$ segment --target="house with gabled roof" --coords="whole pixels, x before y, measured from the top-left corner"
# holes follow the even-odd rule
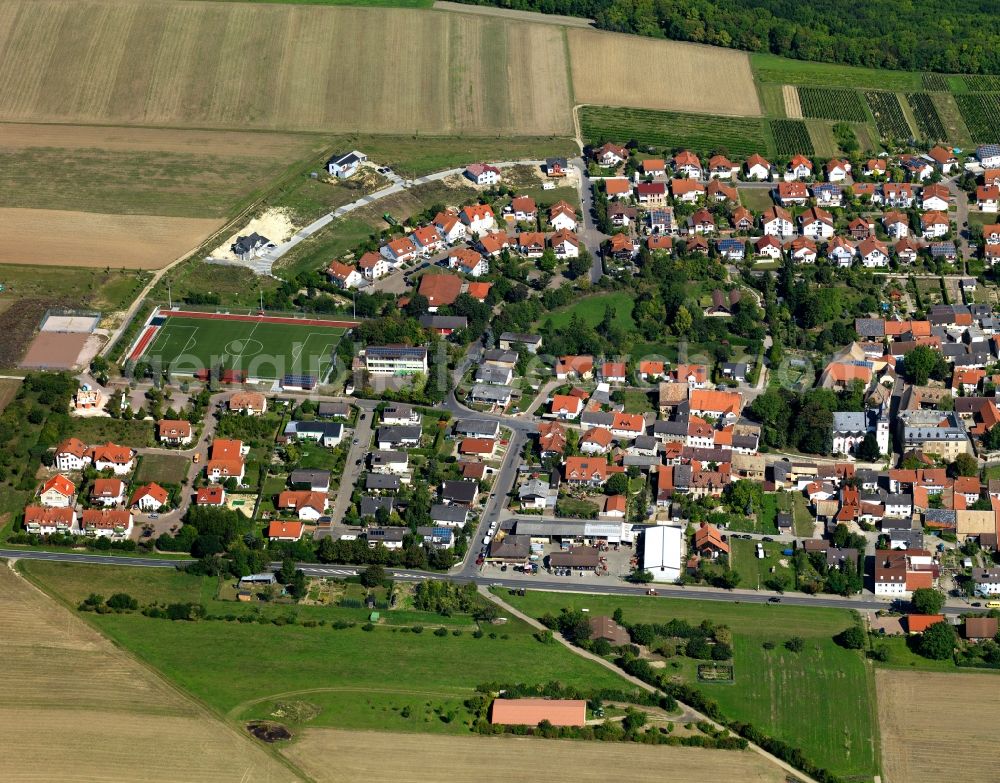
[[[92,463],[97,471],[110,470],[117,475],[126,475],[134,469],[136,452],[132,448],[115,444],[109,442],[103,445],[92,447],[89,451]]]
[[[854,255],[854,247],[842,236],[836,234],[828,244],[826,250],[826,257],[841,267],[849,267],[853,261]]]
[[[432,223],[447,243],[455,243],[465,238],[467,233],[466,226],[461,220],[458,212],[450,209],[436,213]]]
[[[813,164],[810,159],[800,154],[796,154],[791,158],[783,176],[786,182],[808,178],[813,175]]]
[[[983,212],[997,213],[1000,208],[1000,185],[992,184],[994,185],[982,185],[977,187],[976,196],[976,204],[978,209]]]
[[[72,506],[76,492],[76,485],[62,474],[57,474],[44,483],[39,493],[39,503],[48,508],[64,508]]]
[[[449,268],[455,269],[472,277],[479,277],[489,272],[489,261],[482,255],[471,248],[459,247],[452,250],[448,256],[448,260]]]
[[[888,249],[883,243],[874,238],[868,238],[859,243],[857,248],[857,252],[863,264],[866,268],[880,268],[887,267],[889,263]]]
[[[672,179],[670,183],[673,198],[684,203],[695,203],[701,198],[705,196],[705,186],[697,180],[693,179]]]
[[[931,239],[941,237],[947,234],[950,229],[950,219],[945,213],[933,211],[921,214],[921,228],[924,239]]]
[[[740,168],[724,155],[717,154],[710,158],[708,165],[708,175],[709,179],[724,179],[728,180],[736,177]]]
[[[575,231],[578,224],[577,214],[575,209],[569,204],[562,199],[550,207],[548,213],[548,221],[553,230],[558,231],[566,230]]]
[[[386,259],[379,253],[372,251],[367,251],[360,258],[357,265],[358,269],[367,281],[372,281],[377,280],[386,275],[391,271],[391,267]]]
[[[745,173],[748,180],[753,180],[762,181],[771,179],[771,172],[772,168],[770,162],[758,154],[754,153],[747,158],[744,164]]]
[[[444,239],[433,224],[429,224],[415,229],[410,235],[411,240],[417,247],[422,254],[427,255],[432,254],[442,249],[446,243]]]
[[[675,154],[672,161],[674,170],[677,175],[685,176],[692,179],[700,179],[702,176],[702,167],[699,157],[689,150],[682,150]]]
[[[788,244],[787,249],[793,261],[800,263],[815,263],[817,256],[817,246],[815,242],[807,237],[797,237]]]
[[[79,532],[76,526],[77,522],[77,515],[75,509],[68,507],[50,507],[30,505],[24,509],[23,528],[29,534],[46,536],[60,534],[71,534]]]
[[[129,505],[132,509],[147,512],[158,512],[169,502],[169,494],[165,489],[155,482],[151,482],[137,488],[130,499]]]
[[[568,229],[562,229],[550,236],[548,241],[557,259],[575,258],[579,256],[580,241],[577,235]]]
[[[629,155],[628,150],[624,147],[608,142],[593,151],[594,160],[600,165],[606,167],[615,167],[620,165],[628,159]]]
[[[743,206],[739,206],[734,209],[730,219],[731,224],[735,232],[747,233],[753,230],[755,223],[754,217],[751,211]]]
[[[460,219],[467,228],[468,233],[473,234],[482,234],[495,228],[496,224],[495,217],[491,206],[487,204],[474,204],[463,207],[460,211],[459,215]]]
[[[761,225],[764,234],[782,237],[787,237],[792,236],[795,232],[791,214],[786,210],[778,206],[773,206],[764,211],[761,217]]]
[[[464,176],[479,186],[489,186],[498,184],[501,179],[501,172],[499,168],[485,163],[476,163],[468,165],[464,172]]]
[[[100,505],[106,507],[113,507],[125,503],[125,484],[120,479],[98,478],[93,483],[90,493],[90,501],[95,505]]]
[[[794,181],[787,181],[779,182],[776,189],[777,198],[782,206],[799,205],[803,205],[807,203],[809,199],[809,192],[808,188],[803,182]]]
[[[511,200],[510,208],[515,220],[519,222],[534,222],[537,218],[537,206],[534,199],[525,195],[516,196]]]
[[[399,237],[388,242],[381,246],[380,253],[390,262],[394,264],[400,264],[405,263],[413,259],[419,254],[419,250],[409,237]]]
[[[802,235],[817,240],[828,239],[834,235],[834,220],[832,214],[815,205],[798,217]]]
[[[191,443],[192,439],[192,426],[189,421],[181,420],[171,420],[163,419],[158,422],[158,438],[161,443],[167,443],[173,445],[187,445]]]
[[[355,266],[349,265],[336,260],[332,260],[327,270],[327,275],[334,284],[343,289],[349,289],[358,288],[364,281],[364,277]]]
[[[852,169],[851,163],[845,159],[834,158],[828,161],[824,167],[826,175],[827,181],[832,183],[845,181]]]

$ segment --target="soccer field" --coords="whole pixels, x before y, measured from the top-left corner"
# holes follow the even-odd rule
[[[167,316],[142,355],[143,360],[180,375],[192,375],[201,370],[220,367],[227,370],[245,371],[250,379],[280,379],[287,375],[309,375],[321,382],[329,369],[334,351],[346,329],[340,326],[325,326],[312,321],[299,324],[268,321],[263,319],[237,320],[218,318]]]

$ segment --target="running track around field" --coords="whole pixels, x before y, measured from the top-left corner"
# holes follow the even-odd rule
[[[157,326],[148,326],[129,357],[130,361],[137,361],[143,354],[151,342],[158,330]]]
[[[359,321],[339,321],[270,316],[213,313],[202,312],[167,310],[158,312],[158,316],[165,318],[183,318],[227,320],[260,323],[268,323],[288,325],[303,325],[336,328],[350,329],[359,325]]]

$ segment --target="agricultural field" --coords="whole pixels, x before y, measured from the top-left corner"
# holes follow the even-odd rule
[[[5,240],[0,247],[0,264],[13,264],[150,270],[162,268],[196,247],[225,222],[216,218],[191,218],[138,215],[97,214],[89,212],[42,209],[0,208],[0,223],[5,229]]]
[[[197,218],[230,216],[295,161],[322,152],[325,142],[306,134],[257,133],[24,124],[0,124],[0,207],[77,211],[112,214]]]
[[[479,783],[508,783],[513,779],[540,780],[571,780],[583,783],[605,783],[611,770],[628,769],[628,779],[636,783],[661,783],[667,770],[670,783],[700,783],[707,780],[753,783],[783,783],[785,776],[780,769],[754,752],[709,750],[694,748],[566,741],[508,737],[456,737],[448,738],[309,728],[295,741],[281,752],[318,783],[338,783],[343,780],[404,780],[408,783],[438,783],[445,768],[455,780],[475,780]],[[389,741],[394,750],[390,754],[374,754],[371,749]]]
[[[1000,76],[996,75],[966,75],[961,77],[967,90],[971,92],[995,92],[1000,91]]]
[[[974,93],[955,95],[955,100],[974,143],[988,143],[996,141],[1000,136],[1000,92],[992,93]]]
[[[916,123],[918,131],[923,138],[932,141],[939,141],[946,140],[949,136],[930,94],[925,92],[919,93],[907,93],[906,98]]]
[[[739,118],[636,109],[626,109],[597,106],[586,106],[579,109],[581,128],[584,139],[589,142],[604,140],[635,140],[643,145],[653,145],[667,148],[682,147],[704,152],[726,149],[731,156],[743,156],[768,149],[763,120],[752,118]]]
[[[763,53],[755,53],[749,56],[753,71],[759,82],[830,88],[835,87],[861,89],[922,90],[921,74],[916,72],[892,71],[785,58]]]
[[[801,120],[792,120],[776,119],[769,122],[770,130],[774,140],[775,151],[780,155],[792,155],[798,153],[809,155],[815,152],[806,124]]]
[[[0,562],[0,652],[4,661],[0,682],[5,697],[0,704],[0,729],[5,739],[5,751],[0,756],[0,779],[11,781],[38,780],[85,780],[97,783],[126,780],[198,782],[208,780],[272,783],[299,780],[298,776],[232,728],[221,723],[208,712],[99,635],[71,611],[48,598]],[[59,737],[59,752],[53,752],[53,738]]]
[[[345,329],[340,326],[327,326],[312,320],[301,324],[272,322],[257,320],[234,320],[219,318],[199,318],[168,316],[146,348],[140,360],[165,367],[178,374],[193,374],[199,370],[221,366],[226,369],[244,370],[253,378],[281,379],[286,373],[307,374],[321,379],[329,369],[333,353]]]
[[[477,638],[469,616],[444,617],[411,609],[389,610],[371,631],[361,629],[369,613],[363,608],[326,606],[257,606],[215,599],[217,580],[156,569],[135,569],[30,561],[21,567],[47,590],[73,605],[96,590],[106,596],[121,589],[141,601],[201,601],[211,614],[261,614],[269,619],[294,614],[302,621],[323,621],[325,625],[237,623],[214,619],[196,623],[171,622],[133,614],[91,616],[94,624],[114,641],[213,708],[235,719],[269,718],[281,701],[307,701],[312,715],[309,726],[467,735],[465,700],[479,684],[492,681],[548,682],[554,679],[583,688],[623,687],[623,680],[615,673],[579,658],[559,645],[539,643],[529,626],[513,620]],[[354,627],[331,628],[336,620],[355,623]],[[446,637],[431,633],[436,627],[446,627]],[[387,679],[386,671],[399,673]],[[418,624],[423,632],[411,631]]]
[[[869,119],[864,104],[855,90],[833,89],[814,87],[799,87],[797,92],[801,106],[802,116],[808,118],[824,119],[863,123]]]
[[[987,780],[995,778],[996,771],[992,751],[995,744],[995,721],[1000,709],[1000,693],[996,686],[996,675],[989,673],[942,673],[878,670],[875,676],[878,694],[879,723],[882,735],[884,779],[891,782],[922,780]]]
[[[931,99],[946,130],[946,136],[952,144],[964,148],[972,145],[971,137],[963,119],[954,94],[942,92],[931,93]]]
[[[590,30],[568,29],[568,35],[574,100],[576,104],[610,105],[686,112],[743,116],[759,116],[761,112],[747,54],[732,50]],[[621,78],[635,68],[635,63],[643,63],[642,78]],[[699,89],[691,89],[691,84],[699,84]]]
[[[572,128],[569,81],[562,27],[474,15],[404,9],[225,3],[142,2],[138,0],[9,0],[0,11],[0,69],[11,76],[0,85],[0,120],[18,121],[298,131],[518,135],[571,134]]]
[[[833,157],[841,151],[833,130],[832,122],[824,120],[811,119],[805,121],[814,154],[824,157]]]
[[[895,93],[879,90],[868,90],[864,94],[875,120],[877,129],[881,137],[885,139],[908,139],[912,134],[898,97]]]
[[[922,76],[922,88],[929,91],[948,91],[950,88],[948,75],[939,73],[924,73]]]
[[[848,611],[707,601],[557,594],[532,591],[525,597],[510,596],[501,590],[504,600],[533,617],[559,613],[561,608],[588,609],[591,613],[611,615],[620,606],[627,622],[664,622],[676,617],[696,624],[707,619],[730,626],[734,637],[735,684],[696,684],[717,703],[727,717],[750,721],[760,729],[801,748],[809,759],[845,778],[869,778],[878,771],[879,745],[872,671],[860,653],[840,648],[831,638],[854,622]],[[806,648],[800,655],[789,651],[782,644],[796,634],[805,640]],[[773,649],[764,649],[764,642],[773,642]]]

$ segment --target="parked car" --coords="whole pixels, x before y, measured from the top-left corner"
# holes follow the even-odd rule
[[[763,542],[767,542],[767,543],[775,541],[774,540],[774,538],[769,536],[764,536],[762,539]]]

